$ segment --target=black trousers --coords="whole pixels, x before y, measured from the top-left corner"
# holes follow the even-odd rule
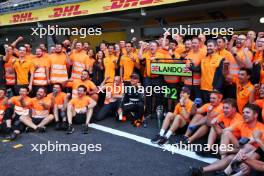
[[[130,104],[126,105],[126,104],[124,105],[122,111],[123,109],[123,115],[127,115],[131,113],[134,113],[134,116],[133,116],[135,120],[141,119],[144,113],[144,106],[143,101],[142,103],[134,104]]]
[[[152,87],[152,89],[151,95],[147,94],[145,94],[146,99],[145,106],[145,116],[151,115],[151,114],[155,112],[156,107],[163,104],[163,95],[161,90],[159,93],[154,91],[154,87],[159,87],[161,89],[162,86],[164,86],[163,84],[164,82],[162,77],[153,78],[149,78],[147,76],[144,80],[144,84],[145,90],[148,89],[150,88],[148,87]],[[153,96],[155,99],[155,105],[152,100]]]
[[[115,114],[120,106],[120,101],[114,101],[116,102],[111,102],[108,104],[104,104],[101,109],[100,109],[95,117],[95,120],[98,121],[106,119],[108,116],[109,118],[109,114]]]

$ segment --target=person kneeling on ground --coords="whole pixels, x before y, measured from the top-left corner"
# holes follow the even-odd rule
[[[166,116],[163,122],[162,127],[159,134],[154,137],[151,141],[153,143],[161,145],[168,143],[169,138],[177,129],[182,128],[190,122],[190,116],[194,114],[196,112],[196,108],[194,103],[190,100],[190,92],[189,88],[185,87],[183,87],[180,94],[180,101],[176,106],[174,112],[174,113],[169,112]],[[171,126],[165,135],[165,132],[168,128],[171,123]]]
[[[68,125],[67,134],[71,134],[74,132],[74,128],[72,126],[72,122],[79,124],[85,123],[83,126],[83,133],[86,134],[88,133],[88,126],[93,113],[93,109],[96,105],[96,103],[93,99],[88,96],[86,96],[87,88],[83,85],[81,85],[77,88],[78,92],[78,97],[71,99],[67,107],[67,109]]]
[[[129,86],[125,87],[130,89],[126,92],[125,93],[123,98],[121,102],[121,106],[118,110],[118,114],[122,114],[127,117],[131,117],[132,124],[137,127],[138,127],[142,124],[143,120],[144,108],[144,94],[142,93],[140,93],[138,85],[139,85],[139,75],[135,73],[134,72],[131,76],[131,86]]]
[[[46,98],[46,89],[44,88],[40,88],[37,90],[36,97],[32,99],[32,105],[31,107],[32,111],[31,115],[29,114],[21,117],[20,120],[21,122],[27,126],[26,128],[26,132],[34,131],[38,130],[36,131],[43,133],[46,131],[46,127],[45,126],[49,124],[49,123],[53,121],[54,117],[50,112],[51,101],[50,100],[47,96]]]

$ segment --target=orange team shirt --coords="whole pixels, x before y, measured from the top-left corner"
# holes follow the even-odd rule
[[[223,103],[220,103],[218,106],[214,107],[213,106],[212,112],[216,114],[217,114],[216,117],[218,115],[223,112]],[[209,107],[212,105],[209,103],[207,103],[205,104],[197,110],[199,110],[199,111],[203,113],[207,113],[209,111]]]
[[[81,73],[82,71],[91,67],[92,67],[92,64],[89,57],[86,53],[83,52],[83,50],[79,52],[76,50],[74,51],[70,54],[70,60],[72,64],[72,71],[71,78],[73,79],[77,79],[81,77]]]
[[[49,115],[50,106],[51,106],[51,102],[50,98],[46,97],[42,98],[44,99],[40,99],[34,98],[32,100],[32,117],[37,118],[44,118]],[[43,103],[44,103],[49,106],[49,108],[48,109],[44,109],[44,107],[40,104]]]
[[[73,106],[73,107],[77,113],[82,113],[87,111],[87,108],[86,107],[94,101],[88,96],[82,96],[84,97],[79,98],[81,97],[74,98],[70,100],[69,104],[72,106]]]
[[[244,61],[245,63],[245,55],[243,49],[244,48],[240,48],[238,49],[237,50],[237,55],[243,63]],[[250,61],[253,62],[253,56],[252,52],[248,50],[247,55]]]
[[[84,85],[87,89],[88,94],[90,90],[91,91],[97,88],[95,84],[91,81],[89,80],[83,81],[80,79],[76,79],[74,80],[72,81],[74,82],[69,82],[69,84],[68,85],[72,87],[72,97],[74,98],[78,96],[78,92],[77,90],[80,85]]]
[[[264,99],[259,99],[255,101],[255,104],[261,108],[262,110],[262,118],[264,123]]]
[[[32,62],[27,60],[24,60],[22,61],[18,59],[18,61],[17,59],[13,65],[14,71],[15,69],[17,79],[16,80],[18,85],[22,85],[29,84],[29,79],[28,75],[33,73],[35,69],[35,68]]]
[[[263,51],[256,51],[256,52],[253,59],[254,63],[255,61],[259,61],[258,62],[263,60],[264,59],[263,56]]]
[[[129,81],[131,80],[130,76],[131,76],[134,70],[135,64],[136,61],[139,65],[139,60],[136,54],[134,53],[133,52],[129,58],[129,56],[126,54],[127,55],[122,55],[120,62],[120,66],[124,67],[123,68],[123,80],[125,81]],[[131,59],[130,57],[134,57],[133,58],[135,59],[135,62]]]
[[[8,107],[8,106],[6,103],[4,106],[3,102],[4,104],[4,98],[0,99],[0,124],[2,124],[3,120],[4,113],[5,111]]]
[[[231,118],[225,116],[224,113],[222,113],[218,116],[217,117],[219,123],[223,122],[224,123],[224,127],[226,128],[232,126],[230,127],[236,126],[238,123],[242,123],[244,120],[241,114],[237,113]],[[238,131],[233,131],[233,134],[238,138],[240,135]]]
[[[216,69],[218,68],[223,57],[217,54],[218,53],[213,53],[212,55],[208,56],[201,60],[201,90],[212,91],[213,89],[213,81]]]
[[[240,123],[236,123],[236,125],[232,126],[232,128],[234,131],[238,131],[240,133],[240,137],[248,138],[249,139],[254,137],[252,135],[254,131],[258,130],[262,132],[264,134],[264,124],[263,124],[259,122],[257,122],[255,127],[254,128],[250,128],[247,124],[247,123],[243,121]],[[262,141],[264,141],[264,136],[263,134],[262,137]]]
[[[228,50],[224,49],[221,50],[216,52],[220,55],[224,58],[225,58],[225,62],[226,60],[229,64],[229,74],[233,76],[237,76],[240,69],[240,68],[237,63],[233,55]]]
[[[60,110],[64,104],[67,94],[63,92],[59,92],[55,98],[54,105],[57,105]],[[46,96],[50,99],[54,98],[53,97],[53,93],[51,93]]]
[[[206,55],[200,50],[196,52],[195,52],[192,50],[187,54],[186,59],[192,59],[194,66],[199,66],[201,62],[202,59],[206,57]],[[200,85],[201,81],[201,74],[199,73],[194,73],[193,75],[193,79],[192,81],[192,77],[184,77],[184,84],[187,85]],[[187,60],[186,64],[189,64],[190,62],[190,60]]]
[[[4,67],[5,71],[5,75],[6,85],[14,85],[16,81],[16,77],[14,68],[13,67],[13,61],[17,60],[17,58],[12,56],[6,63],[5,61]]]
[[[147,53],[143,54],[143,58],[147,59],[146,60],[146,66],[145,68],[146,72],[145,70],[146,75],[144,76],[149,77],[153,77],[151,78],[157,77],[157,75],[153,75],[151,74],[151,70],[150,66],[152,61],[149,59],[153,57],[156,58],[165,58],[165,55],[163,53],[157,52],[153,55],[149,52],[145,52]],[[155,63],[155,60],[154,61]]]
[[[31,109],[32,105],[32,100],[31,98],[26,96],[23,101],[24,101],[24,102],[26,106],[24,107],[23,108],[19,100],[19,98],[20,96],[16,96],[12,97],[9,101],[15,106],[14,109],[15,113],[19,115],[29,115],[29,109]]]
[[[201,52],[205,55],[207,55],[207,46],[206,45],[202,45],[200,48]]]
[[[112,82],[114,81],[115,73],[115,63],[113,62],[116,62],[118,58],[114,55],[107,55],[109,56],[105,57],[103,62],[104,62],[105,73],[104,77],[106,78],[108,77],[110,78],[106,81],[108,82]]]
[[[175,51],[176,53],[181,54],[185,51],[185,45],[181,43],[179,43],[176,48]]]
[[[27,52],[25,56],[25,59],[29,61],[32,61],[35,57],[36,56],[31,53],[29,53]]]
[[[187,107],[185,107],[187,112],[190,113],[191,113],[192,108],[194,104],[193,101],[192,102],[189,98],[188,101],[187,101],[185,106]],[[180,114],[182,114],[182,109],[180,103],[179,103],[175,106],[174,113],[175,115]],[[190,122],[190,119],[189,118],[184,120],[188,121],[186,122]]]
[[[35,68],[38,66],[38,67],[34,72],[33,85],[46,85],[48,84],[47,79],[46,68],[49,68],[49,62],[48,57],[43,56],[39,58],[35,57],[36,58],[32,59],[32,62]]]
[[[243,114],[242,113],[243,111],[243,107],[247,104],[249,100],[250,94],[254,88],[254,87],[249,81],[243,88],[242,86],[239,82],[238,78],[234,76],[233,81],[236,85],[236,92],[237,104],[239,113]]]
[[[56,53],[49,55],[50,76],[51,83],[62,83],[68,80],[67,63],[66,55],[64,53],[60,53],[58,54]]]

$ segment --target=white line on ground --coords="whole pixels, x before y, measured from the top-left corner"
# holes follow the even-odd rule
[[[190,151],[176,148],[175,146],[169,146],[171,147],[166,146],[162,147],[156,144],[151,143],[150,139],[132,134],[118,130],[93,123],[94,124],[90,124],[89,127],[102,131],[115,135],[127,138],[138,142],[141,143],[152,146],[154,147],[163,149],[165,151],[171,152],[173,154],[178,154],[194,159],[208,163],[211,163],[217,160],[218,159],[211,158],[207,158],[201,157],[195,154],[195,152]],[[166,150],[165,149],[166,147]]]

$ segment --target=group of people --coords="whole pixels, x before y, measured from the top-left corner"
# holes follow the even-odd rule
[[[88,42],[83,43],[76,40],[71,41],[67,40],[50,47],[49,52],[44,43],[38,44],[33,55],[31,44],[25,42],[22,46],[23,37],[19,37],[12,43],[4,45],[5,51],[0,57],[0,131],[5,134],[7,139],[14,140],[23,132],[45,132],[48,124],[55,122],[55,130],[64,130],[69,134],[74,132],[73,124],[83,124],[83,133],[87,134],[91,120],[98,121],[114,116],[116,120],[124,121],[129,118],[135,127],[142,126],[147,127],[147,119],[155,117],[157,107],[162,106],[166,113],[159,133],[150,141],[161,146],[168,143],[171,136],[177,133],[182,129],[187,131],[178,137],[179,141],[188,144],[194,143],[198,140],[206,138],[206,143],[212,147],[216,143],[227,146],[232,144],[232,150],[219,149],[220,160],[210,165],[202,168],[190,168],[190,175],[203,175],[208,172],[221,171],[217,175],[250,175],[254,169],[264,173],[264,63],[264,32],[249,31],[246,35],[233,35],[229,41],[225,36],[207,40],[203,34],[193,37],[176,35],[172,36],[167,32],[156,40],[147,42],[139,41],[135,38],[128,42],[122,41],[112,44],[102,42],[95,52]],[[184,63],[187,69],[192,73],[192,77],[186,77],[167,75],[154,75],[151,71],[151,62],[160,63]],[[159,87],[164,86],[168,87],[166,93],[155,91],[149,96],[140,91],[142,87]],[[201,151],[197,154],[205,155],[205,151]],[[176,89],[176,100],[175,93],[171,89]]]

